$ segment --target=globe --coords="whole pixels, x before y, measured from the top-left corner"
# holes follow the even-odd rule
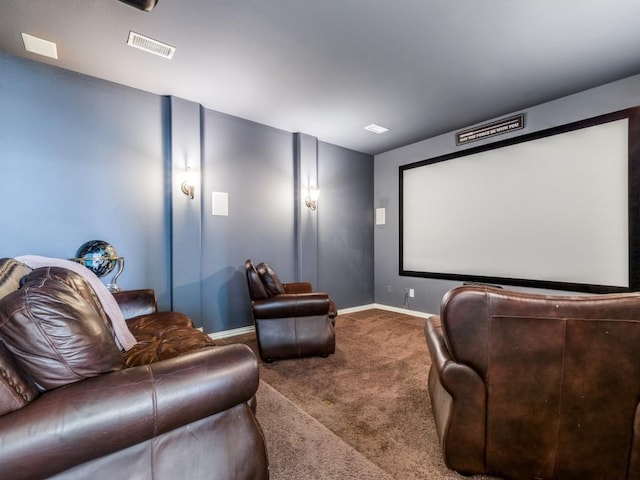
[[[118,254],[114,247],[106,241],[100,240],[90,240],[81,245],[77,251],[76,256],[78,260],[82,260],[85,266],[91,270],[99,277],[106,275],[114,269],[117,263]]]

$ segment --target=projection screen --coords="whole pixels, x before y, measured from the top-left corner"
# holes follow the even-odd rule
[[[627,291],[635,288],[635,272],[630,271],[631,258],[635,255],[635,224],[631,210],[637,208],[636,182],[630,181],[630,172],[635,171],[630,158],[630,127],[636,108],[605,116],[400,167],[400,274],[581,291]]]

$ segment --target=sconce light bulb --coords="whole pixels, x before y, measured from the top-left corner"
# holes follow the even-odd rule
[[[305,204],[310,210],[315,211],[317,208],[317,203],[316,201],[312,201],[308,196],[305,200]]]
[[[181,185],[181,191],[191,199],[194,199],[195,187],[193,184],[189,184],[187,181],[183,181]]]
[[[310,186],[308,189],[308,193],[305,199],[305,205],[313,211],[317,210],[317,202],[319,195],[320,191],[314,186]]]
[[[191,169],[189,165],[187,165],[186,170],[183,181],[181,185],[181,191],[191,199],[194,199],[196,180],[197,180],[197,176]]]

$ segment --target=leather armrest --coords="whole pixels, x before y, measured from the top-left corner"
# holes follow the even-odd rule
[[[467,365],[457,362],[451,355],[446,345],[439,316],[431,316],[425,322],[425,335],[432,362],[432,368],[435,368],[437,374],[440,382],[445,389],[453,396],[458,398],[462,395],[467,395],[472,391],[476,392],[482,391],[484,397],[484,382],[477,372]]]
[[[289,283],[283,283],[283,288],[284,286],[285,293],[290,294],[313,293],[312,284],[309,282],[291,282]]]
[[[261,319],[308,316],[319,315],[328,315],[330,306],[330,300],[327,293],[309,293],[307,294],[283,294],[261,300],[256,300],[252,302],[254,316]]]
[[[176,428],[215,414],[252,399],[258,388],[258,369],[256,357],[248,347],[239,344],[221,347],[212,347],[153,364],[123,370],[95,377],[46,392],[33,402],[20,410],[0,417],[0,478],[41,478],[48,477],[76,465],[134,445]]]
[[[125,319],[129,319],[138,316],[151,314],[157,312],[157,301],[155,291],[151,289],[141,289],[139,290],[130,290],[118,292],[113,294],[122,312]]]
[[[439,316],[435,315],[426,319],[424,325],[424,331],[427,344],[430,355],[433,368],[437,371],[440,382],[442,384],[442,372],[447,364],[453,360],[444,340],[440,318]]]
[[[432,363],[431,367],[437,376],[440,386],[449,393],[453,401],[450,405],[450,411],[442,412],[432,405],[436,419],[436,423],[443,422],[442,418],[447,418],[447,424],[443,429],[446,433],[441,440],[445,456],[445,463],[451,468],[460,471],[479,472],[485,469],[484,461],[486,426],[486,387],[484,381],[477,372],[467,365],[455,361],[446,345],[439,316],[432,316],[425,321],[424,330]]]

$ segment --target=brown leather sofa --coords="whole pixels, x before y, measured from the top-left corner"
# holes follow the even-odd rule
[[[245,261],[245,268],[251,301],[251,309],[255,325],[260,357],[267,363],[279,359],[298,358],[308,356],[327,356],[335,352],[335,319],[337,315],[336,306],[325,292],[313,292],[310,282],[300,282],[282,283],[273,269],[265,263],[260,263],[256,267],[250,259]]]
[[[437,432],[447,466],[465,474],[480,473],[515,479],[633,480],[640,477],[640,293],[573,296],[523,293],[480,286],[468,286],[454,289],[446,294],[442,302],[440,315],[425,320],[425,333],[432,363],[428,379],[428,386]]]
[[[257,360],[249,348],[242,345],[215,347],[207,335],[195,329],[188,318],[178,313],[157,312],[154,291],[146,290],[118,293],[116,298],[138,343],[124,355],[117,346],[109,322],[91,289],[81,276],[68,270],[52,267],[31,270],[9,258],[0,261],[0,448],[0,479],[111,479],[268,479],[268,461],[263,435],[254,413],[258,376]]]

